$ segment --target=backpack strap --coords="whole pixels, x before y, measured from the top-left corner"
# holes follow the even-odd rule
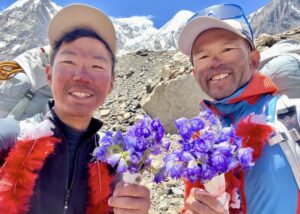
[[[26,91],[24,96],[10,112],[7,116],[6,118],[11,118],[16,120],[20,120],[27,107],[29,103],[29,101],[31,101],[35,95],[35,92],[30,89],[27,91]]]
[[[269,139],[269,144],[272,145],[279,143],[279,144],[289,163],[296,181],[299,189],[300,189],[300,137],[299,132],[300,134],[299,117],[299,106],[297,106],[293,103],[291,101],[287,96],[283,95],[278,100],[276,104],[274,125],[276,132],[274,136]]]
[[[38,85],[38,87],[33,87],[33,83],[31,81],[31,87],[29,90],[25,92],[24,96],[11,111],[7,116],[7,118],[12,118],[18,120],[20,120],[22,116],[26,110],[29,103],[34,97],[37,90],[38,90],[44,86],[44,84]],[[44,69],[49,62],[47,53],[44,48],[39,48],[39,54],[41,66]],[[24,62],[19,67],[23,70],[21,67],[23,64],[23,66],[27,65],[26,69],[24,69],[25,72],[28,76],[28,73],[30,70],[32,68],[25,63],[27,59],[27,57],[25,61],[23,61],[17,60],[16,64],[20,64],[20,62]]]

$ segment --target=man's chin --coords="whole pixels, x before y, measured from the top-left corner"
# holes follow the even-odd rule
[[[219,92],[221,91],[218,92],[209,94],[209,96],[216,100],[220,100],[228,97],[232,95],[234,92],[228,91],[229,92],[223,91]]]
[[[89,112],[77,111],[75,112],[74,113],[73,111],[72,116],[76,118],[76,117],[79,118],[91,118],[92,116],[93,115]]]

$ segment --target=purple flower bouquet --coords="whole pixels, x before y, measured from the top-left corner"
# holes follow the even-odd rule
[[[235,135],[235,130],[232,126],[223,128],[221,125],[220,120],[209,110],[205,110],[199,114],[199,116],[192,119],[181,118],[174,121],[181,138],[178,140],[179,148],[169,153],[164,159],[165,166],[160,171],[160,180],[164,180],[168,176],[174,179],[184,178],[191,182],[201,181],[206,187],[207,185],[206,191],[213,191],[217,194],[225,193],[225,184],[224,173],[240,165],[243,170],[249,169],[253,165],[252,160],[253,148],[242,148],[242,139]],[[217,185],[211,181],[216,180]]]
[[[128,183],[137,183],[140,178],[137,174],[147,170],[152,170],[152,156],[159,155],[164,150],[169,150],[170,142],[163,142],[164,129],[161,123],[158,119],[152,120],[150,117],[146,116],[144,118],[132,126],[128,127],[126,133],[118,131],[114,134],[108,130],[100,140],[98,148],[97,146],[93,153],[97,160],[108,163],[110,165],[115,168],[117,173],[126,173],[125,177],[123,176],[124,181]],[[132,176],[127,175],[132,173]]]

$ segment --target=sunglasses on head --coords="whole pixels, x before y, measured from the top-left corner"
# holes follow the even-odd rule
[[[216,5],[206,8],[198,13],[194,14],[188,21],[188,22],[200,16],[208,16],[216,18],[222,20],[231,20],[231,19],[239,21],[242,27],[242,29],[241,33],[242,33],[251,41],[253,41],[253,33],[250,25],[244,13],[242,8],[238,5],[234,4],[218,4],[220,5]]]

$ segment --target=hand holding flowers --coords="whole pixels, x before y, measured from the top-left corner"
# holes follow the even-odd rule
[[[209,109],[200,113],[199,117],[194,117],[193,119],[189,120],[185,118],[181,118],[175,121],[176,126],[181,137],[182,138],[178,141],[180,148],[169,153],[164,159],[165,165],[160,173],[175,179],[183,178],[193,183],[199,180],[205,186],[207,191],[219,197],[223,204],[226,203],[224,207],[228,208],[228,201],[226,202],[225,184],[224,174],[234,168],[240,166],[242,170],[247,170],[253,165],[252,160],[252,148],[242,148],[242,138],[236,136],[234,127],[222,127],[219,120]]]
[[[181,118],[175,121],[176,126],[181,137],[178,141],[180,148],[168,153],[164,158],[164,166],[159,169],[154,170],[155,174],[154,181],[158,183],[165,180],[168,177],[175,179],[183,178],[191,182],[201,181],[211,194],[206,195],[202,192],[193,196],[192,200],[197,200],[197,196],[202,200],[204,195],[205,200],[211,201],[212,205],[216,205],[215,197],[222,198],[221,202],[225,205],[225,209],[228,209],[228,202],[226,195],[224,174],[238,166],[241,170],[247,170],[253,165],[252,158],[253,148],[243,148],[242,138],[237,136],[233,127],[227,127],[223,128],[219,120],[210,110],[202,111],[199,116],[189,120],[185,118]],[[153,120],[146,116],[144,119],[128,128],[125,134],[118,131],[114,134],[110,132],[106,132],[100,142],[100,146],[95,149],[94,156],[102,162],[106,162],[116,169],[117,174],[127,172],[131,174],[140,173],[148,169],[153,172],[152,157],[156,155],[161,154],[162,150],[168,151],[171,142],[163,142],[164,129],[159,120]],[[128,183],[139,183],[137,182],[127,182]]]
[[[94,155],[99,161],[106,162],[113,167],[115,167],[117,173],[122,173],[129,172],[130,174],[141,173],[146,170],[153,170],[152,161],[152,157],[160,154],[164,150],[168,150],[171,142],[164,142],[163,139],[164,133],[164,129],[162,125],[158,119],[152,120],[150,117],[146,116],[141,120],[132,126],[128,127],[127,131],[124,135],[118,130],[113,136],[113,132],[106,132],[104,137],[100,141],[100,145],[94,150]]]
[[[99,142],[99,146],[95,148],[93,154],[96,158],[96,159],[107,163],[116,169],[116,173],[124,173],[123,178],[124,182],[122,181],[117,184],[112,197],[109,200],[109,204],[113,209],[115,213],[148,213],[150,206],[150,192],[144,185],[138,185],[141,178],[140,174],[147,170],[152,170],[152,157],[161,153],[162,149],[169,149],[169,142],[164,142],[162,141],[164,134],[164,129],[159,120],[153,120],[149,117],[145,116],[142,120],[132,126],[128,127],[127,132],[124,134],[118,131],[114,134],[111,132],[106,132]]]

